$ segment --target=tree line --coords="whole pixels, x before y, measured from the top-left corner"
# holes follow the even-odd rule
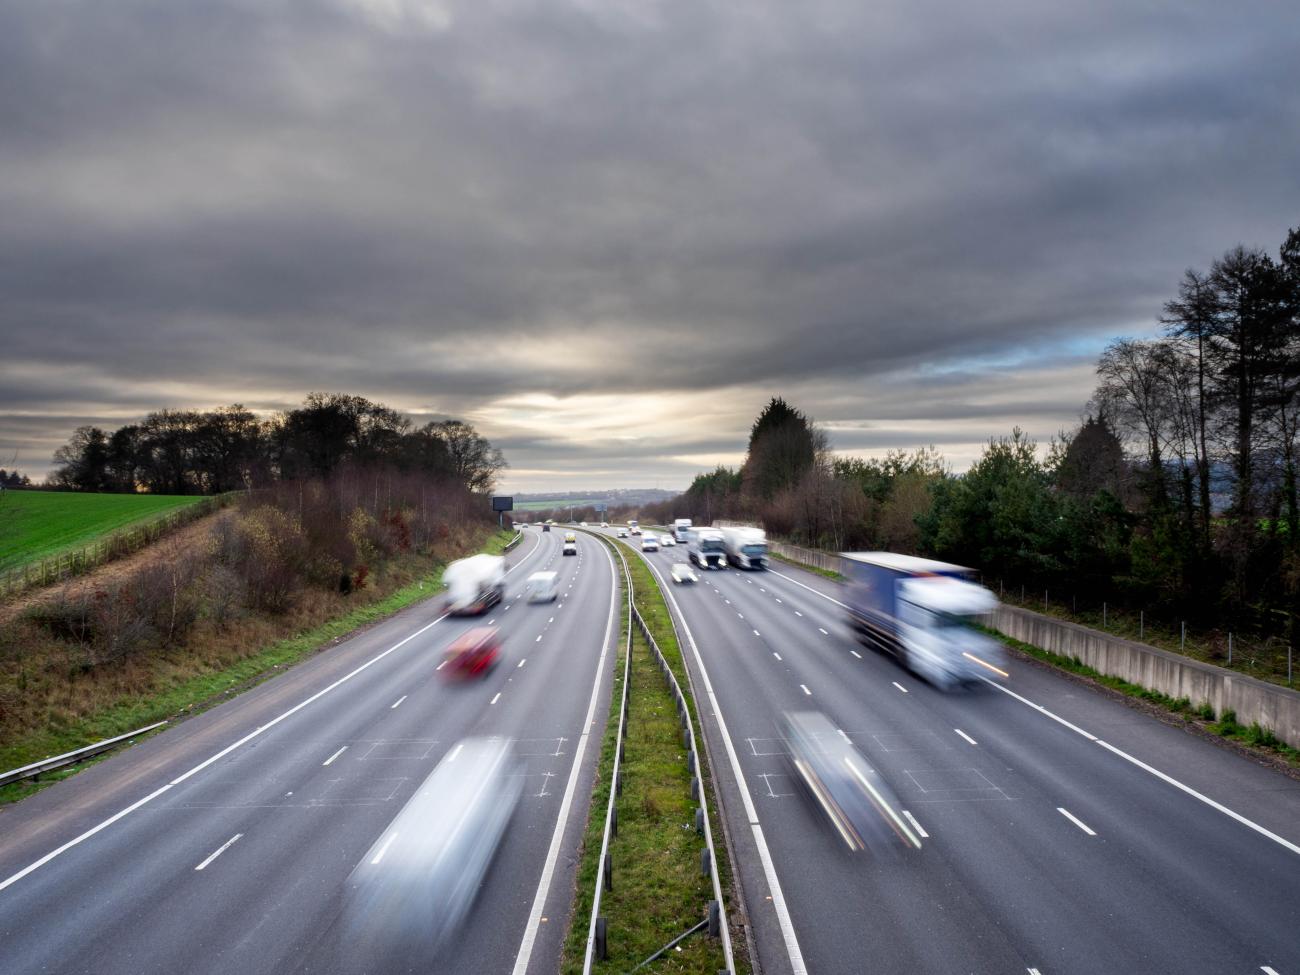
[[[1277,254],[1236,246],[1203,270],[1187,270],[1160,317],[1161,335],[1152,339],[1119,338],[1108,345],[1097,362],[1097,386],[1080,426],[1053,439],[1044,451],[1020,430],[990,440],[971,470],[956,476],[932,447],[868,459],[832,455],[825,433],[808,416],[773,397],[753,424],[743,465],[699,474],[681,498],[642,508],[643,517],[663,522],[680,515],[705,523],[721,518],[758,520],[773,534],[807,545],[837,549],[877,548],[939,557],[976,567],[992,578],[1161,610],[1204,623],[1282,632],[1296,642],[1300,592],[1300,232],[1291,230]]]
[[[430,422],[418,427],[398,411],[359,396],[335,393],[311,393],[301,406],[264,421],[239,403],[209,411],[165,410],[150,413],[144,420],[107,431],[96,426],[80,426],[54,457],[56,467],[46,484],[57,489],[94,492],[180,494],[211,494],[265,487],[279,481],[327,478],[344,467],[385,469],[453,480],[478,493],[490,491],[500,471],[507,465],[502,453],[468,423],[454,419]]]

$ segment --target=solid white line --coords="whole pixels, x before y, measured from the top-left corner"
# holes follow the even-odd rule
[[[501,696],[501,692],[499,692],[489,701],[490,705],[494,705],[498,701]]]
[[[862,655],[855,650],[850,650],[849,652],[858,659],[862,659]]]
[[[325,761],[321,764],[324,766],[328,766],[334,762],[344,751],[346,751],[348,746],[344,745],[339,749]]]
[[[811,692],[806,685],[802,684],[799,685],[805,694],[806,695],[811,696]]]
[[[512,971],[512,975],[526,975],[562,842],[594,716],[612,631],[619,604],[617,578],[613,555],[603,544],[611,574],[611,609],[596,668],[592,691],[582,733],[579,737],[568,781],[545,862]]]
[[[822,627],[818,627],[821,633],[825,635],[829,635],[828,631]]]
[[[773,574],[785,579],[825,599],[838,605],[847,610],[849,607],[845,604],[811,587],[806,585],[791,577],[778,571],[769,569]]]
[[[977,742],[970,736],[962,730],[958,728],[954,728],[955,733],[961,737],[971,745],[977,745]]]
[[[402,697],[398,699],[395,703],[390,706],[390,709],[396,709],[403,701],[407,699],[407,695],[403,695]]]
[[[921,826],[910,811],[906,810],[902,810],[902,815],[908,820],[910,824],[922,838],[929,838],[929,835]]]
[[[737,753],[706,667],[701,656],[698,645],[670,586],[666,583],[656,567],[650,565],[661,589],[681,624],[683,632],[691,648],[709,704],[710,711],[716,721],[754,838],[779,924],[793,975],[806,975],[807,970],[784,896]]]
[[[779,661],[783,660],[782,659],[779,653],[774,651],[773,656]]]
[[[1047,710],[1047,709],[1021,696],[990,679],[981,675],[980,679],[992,686],[1041,713],[1078,734],[1093,742],[1099,742],[1098,738],[1081,728]]]
[[[904,693],[908,693],[907,689],[900,684],[894,680],[893,684],[897,689]]]
[[[211,863],[224,852],[242,837],[243,833],[237,833],[230,839],[195,867],[195,871],[202,871]]]
[[[1093,836],[1098,835],[1078,818],[1063,807],[1057,807],[1057,811],[1068,819],[1089,836]]]
[[[399,835],[397,832],[393,832],[388,838],[370,862],[373,865],[378,865],[391,845]]]

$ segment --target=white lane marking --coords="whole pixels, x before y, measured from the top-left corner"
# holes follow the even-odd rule
[[[440,670],[445,666],[447,661],[443,659],[435,669],[436,670]]]
[[[803,614],[799,611],[795,610],[795,615],[802,617],[805,614]]]
[[[498,701],[501,696],[501,692],[497,692],[491,700],[489,705],[494,705]]]
[[[923,838],[929,838],[929,834],[921,826],[910,811],[906,810],[902,810],[902,815],[906,818],[917,833]]]
[[[907,689],[902,685],[894,680],[893,684],[897,689],[904,693],[908,693]]]
[[[780,598],[774,597],[776,602],[779,604],[783,604],[783,602]]]
[[[347,750],[348,746],[345,745],[340,748],[325,761],[322,764],[322,766],[328,766],[331,764]]]
[[[463,747],[463,743],[458,743],[448,756],[446,760],[448,762],[452,762],[456,760]]]
[[[1037,968],[1029,968],[1027,971],[1029,975],[1042,975]]]
[[[760,591],[764,593],[768,592],[767,591],[766,589],[760,586]]]
[[[807,970],[775,867],[771,857],[750,791],[711,680],[700,653],[698,645],[671,588],[654,565],[650,565],[651,570],[658,580],[660,588],[681,624],[682,630],[691,648],[709,704],[710,712],[717,724],[755,841],[793,975],[807,975]]]
[[[396,709],[403,701],[407,699],[407,695],[404,695],[400,698],[390,706],[390,709]]]
[[[806,695],[811,696],[811,692],[806,685],[802,684],[799,685],[805,694]]]
[[[779,653],[774,651],[773,656],[779,661],[783,660],[782,659]]]
[[[743,614],[738,612],[737,615],[739,618],[743,620],[744,618]]]
[[[977,742],[960,728],[954,728],[955,733],[957,734],[971,745],[977,745]]]
[[[395,832],[390,835],[370,862],[372,866],[379,864],[385,854],[392,844],[398,837],[399,833]]]
[[[521,660],[517,666],[517,669],[521,668],[525,665],[526,661],[527,658],[525,658]]]
[[[548,624],[546,625],[550,625],[554,621],[554,617],[550,617],[548,620]]]
[[[535,642],[540,642],[542,638],[542,634],[538,634],[536,638]]]
[[[862,655],[855,650],[850,650],[849,652],[858,659],[862,659]]]
[[[1073,731],[1154,776],[1296,854],[1300,854],[1300,845],[1293,843],[1185,784],[1122,750],[1053,714],[1042,707],[986,678],[982,678],[985,682],[1067,727]]]
[[[1070,821],[1089,836],[1097,836],[1095,832],[1077,817],[1062,807],[1057,807],[1057,811]]]
[[[612,552],[602,544],[611,573],[611,599],[609,616],[599,658],[596,665],[592,691],[587,712],[574,754],[573,762],[544,865],[511,975],[526,975],[561,846],[583,759],[592,726],[612,630],[619,607],[617,576]]]
[[[728,605],[730,605],[730,600],[724,600],[724,602]]]
[[[240,839],[245,834],[237,833],[230,839],[195,867],[195,871],[202,871],[218,857]]]
[[[756,637],[761,637],[761,635],[759,631],[755,629],[753,632]]]
[[[489,620],[487,625],[492,625],[496,623],[495,618]]]
[[[818,627],[819,631],[823,634],[825,635],[829,635],[828,631],[822,627]]]
[[[1280,975],[1274,969],[1269,966],[1261,966],[1261,971],[1267,975]]]

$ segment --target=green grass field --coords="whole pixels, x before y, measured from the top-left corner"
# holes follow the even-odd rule
[[[569,499],[515,501],[515,510],[526,511],[535,511],[551,509],[562,510],[590,507],[603,501],[599,498],[573,500]]]
[[[6,491],[0,494],[0,572],[89,544],[100,536],[202,500],[197,496],[126,495],[61,493],[30,491]]]

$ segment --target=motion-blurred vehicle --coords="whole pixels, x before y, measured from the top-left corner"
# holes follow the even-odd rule
[[[558,595],[558,573],[554,571],[539,571],[533,573],[526,582],[526,589],[528,594],[527,601],[531,603],[554,601]]]
[[[617,529],[616,534],[618,538],[625,538],[629,537],[629,529],[621,527]]]
[[[640,547],[643,552],[648,551],[658,552],[659,548],[659,541],[656,535],[650,534],[643,535]]]
[[[348,957],[364,959],[365,971],[426,970],[428,961],[452,940],[464,922],[505,835],[522,790],[522,779],[508,739],[467,738],[453,745],[348,876],[344,890],[341,947]]]
[[[628,529],[631,535],[635,536],[642,534],[638,521],[635,519],[629,519],[628,524]]]
[[[692,520],[688,518],[679,518],[674,521],[673,528],[673,533],[677,542],[683,544],[687,543],[692,527]]]
[[[501,654],[501,640],[497,627],[476,627],[463,633],[450,644],[445,652],[442,671],[446,679],[472,678],[482,676],[499,662]]]
[[[671,547],[676,545],[676,541],[671,534],[664,534],[659,537],[659,542],[661,547]]]
[[[998,602],[990,591],[972,581],[974,570],[931,560],[885,552],[842,553],[848,620],[863,643],[893,654],[904,667],[943,689],[985,678],[1007,677],[1000,644],[974,628],[979,618],[995,611]]]
[[[783,716],[782,729],[794,775],[830,821],[842,841],[853,851],[869,850],[881,855],[901,849],[919,849],[922,841],[903,816],[901,807],[891,788],[823,713],[808,711],[787,713]]]
[[[670,576],[673,583],[678,584],[692,584],[698,582],[698,577],[692,567],[689,563],[674,563],[670,570]]]
[[[577,537],[575,532],[567,532],[565,535],[562,550],[562,555],[577,555]]]
[[[709,528],[702,528],[692,532],[688,546],[689,560],[703,569],[724,569],[726,564],[724,537],[720,530]]]
[[[505,590],[505,560],[500,556],[479,554],[451,563],[444,572],[443,580],[448,589],[446,611],[453,615],[473,615],[483,613],[502,600]]]
[[[540,529],[544,532],[549,532],[551,527],[549,523],[543,523]]]
[[[600,528],[605,528],[609,527],[608,522],[604,521],[603,520],[600,524]]]
[[[584,520],[579,523],[580,527],[588,527],[588,523]]]
[[[758,570],[765,569],[767,564],[766,534],[762,528],[745,526],[721,528],[724,540],[724,546],[728,562],[738,568]]]

